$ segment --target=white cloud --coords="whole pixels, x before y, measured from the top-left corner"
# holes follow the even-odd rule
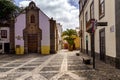
[[[79,19],[78,18],[79,12],[78,8],[77,8],[74,6],[69,4],[67,0],[34,0],[34,1],[39,8],[47,15],[51,18],[52,17],[58,22],[62,24],[63,26],[63,30],[68,29],[66,28],[71,28],[76,29],[74,28],[79,26]],[[30,1],[22,1],[19,3],[21,8],[22,5],[23,7],[28,6],[29,2],[33,0],[28,0]],[[74,0],[74,1],[78,3],[78,0]]]
[[[28,6],[28,5],[30,1],[22,1],[20,2],[19,3],[19,7],[24,7]]]

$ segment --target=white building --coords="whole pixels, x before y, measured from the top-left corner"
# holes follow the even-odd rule
[[[120,0],[79,0],[80,10],[80,14],[79,18],[80,22],[81,36],[81,51],[86,53],[92,56],[92,48],[94,44],[95,48],[96,58],[97,58],[107,63],[117,67],[118,68],[120,68],[120,35],[119,37],[120,30],[120,26],[119,28],[120,22],[120,10],[119,6],[120,8],[119,2],[120,4]],[[94,30],[93,31],[93,26],[92,21],[95,21],[93,20],[97,20],[97,22],[107,22],[107,26],[97,26],[97,29],[95,30],[94,37],[95,38],[93,41],[93,37],[92,33]]]
[[[10,48],[10,35],[9,32],[10,34],[9,30],[10,32],[9,27],[1,27],[0,30],[0,53],[5,53],[9,52]]]
[[[62,32],[62,25],[59,23],[57,23],[58,36],[58,50],[61,50],[62,48],[62,36],[61,38]]]

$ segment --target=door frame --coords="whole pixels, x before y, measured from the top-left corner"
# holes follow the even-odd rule
[[[100,39],[99,43],[100,53],[100,60],[105,62],[106,60],[106,44],[105,40],[106,42],[105,37],[105,28],[101,29],[99,31],[99,41]],[[102,50],[101,47],[102,47],[101,38],[102,38],[101,35],[102,32],[104,32],[104,40],[103,44],[104,42],[103,47],[104,45],[103,49],[104,47],[104,53],[102,53],[103,51],[100,50]]]
[[[28,44],[28,53],[37,53],[38,51],[38,34],[28,34],[28,42],[27,40]],[[32,44],[36,44],[35,49],[36,47],[35,51],[36,50],[35,52],[31,52],[29,48],[30,48],[30,44],[31,44],[29,40],[33,38],[29,38],[32,37],[34,38],[35,36],[35,39],[32,39],[36,41],[36,43],[32,43]],[[33,49],[33,51],[34,51],[34,50]]]
[[[4,51],[5,53],[9,53],[10,51],[10,43],[4,43]]]

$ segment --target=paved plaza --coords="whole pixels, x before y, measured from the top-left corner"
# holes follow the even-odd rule
[[[79,51],[74,51],[70,52],[66,50],[62,50],[57,53],[58,54],[46,55],[42,55],[34,53],[26,55],[4,55],[6,54],[0,55],[0,80],[120,80],[120,70],[116,69],[115,68],[100,61],[96,60],[96,70],[92,69],[92,65],[87,65],[83,64],[82,59],[83,54],[81,53],[80,52],[80,56],[76,56],[76,53],[79,53]]]

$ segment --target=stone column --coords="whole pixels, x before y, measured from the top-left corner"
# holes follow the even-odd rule
[[[9,23],[10,27],[10,53],[15,53],[15,33],[14,20],[10,20],[10,25]]]
[[[55,28],[56,22],[55,19],[54,21],[52,17],[50,20],[50,53],[56,53],[55,48],[55,36],[56,38],[55,32]]]

